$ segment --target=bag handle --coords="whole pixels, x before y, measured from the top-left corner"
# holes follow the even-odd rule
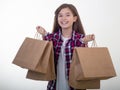
[[[92,42],[91,47],[97,47],[97,44],[95,38]]]
[[[36,32],[34,36],[34,39],[42,40],[42,35],[40,33]]]

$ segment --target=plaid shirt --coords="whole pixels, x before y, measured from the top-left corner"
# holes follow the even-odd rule
[[[85,46],[84,42],[83,44],[81,38],[85,37],[84,36],[83,34],[80,34],[74,31],[73,32],[72,37],[70,38],[66,44],[65,49],[65,54],[64,52],[65,56],[66,62],[65,60],[66,64],[66,73],[67,79],[69,79],[69,75],[70,65],[72,58],[73,51],[74,47],[85,47]],[[62,36],[60,29],[58,32],[50,34],[48,33],[44,38],[44,40],[48,40],[53,42],[54,51],[54,55],[55,67],[55,72],[57,72],[56,69],[57,64],[60,52],[61,52],[61,48],[63,41],[61,37],[61,34]],[[53,81],[49,81],[47,88],[47,90],[56,90],[56,80],[51,80]],[[74,90],[71,86],[70,89],[70,90]]]

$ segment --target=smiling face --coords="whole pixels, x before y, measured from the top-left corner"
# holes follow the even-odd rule
[[[72,11],[68,8],[65,8],[61,9],[61,10],[58,15],[58,23],[62,29],[68,29],[72,30],[72,26],[75,21],[76,21],[77,17],[78,16],[73,16],[73,15]]]

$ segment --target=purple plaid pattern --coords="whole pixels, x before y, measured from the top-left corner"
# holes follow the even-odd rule
[[[84,36],[83,34],[80,34],[74,31],[73,32],[71,39],[70,38],[66,44],[65,49],[65,54],[64,52],[66,59],[66,75],[69,80],[69,75],[70,65],[71,61],[74,48],[75,47],[85,47],[85,46],[84,42],[83,44],[81,38],[85,37]],[[53,42],[54,51],[54,55],[55,69],[56,71],[56,67],[58,60],[59,54],[61,50],[62,42],[63,42],[61,36],[61,31],[59,30],[58,32],[50,34],[48,33],[44,38],[44,40],[48,40]],[[49,81],[47,88],[47,90],[56,90],[56,80],[51,80],[53,81]],[[70,89],[70,90],[74,90],[71,86]]]

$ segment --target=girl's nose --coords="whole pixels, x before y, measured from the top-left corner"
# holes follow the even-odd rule
[[[63,16],[62,19],[65,20],[66,20],[66,16]]]

